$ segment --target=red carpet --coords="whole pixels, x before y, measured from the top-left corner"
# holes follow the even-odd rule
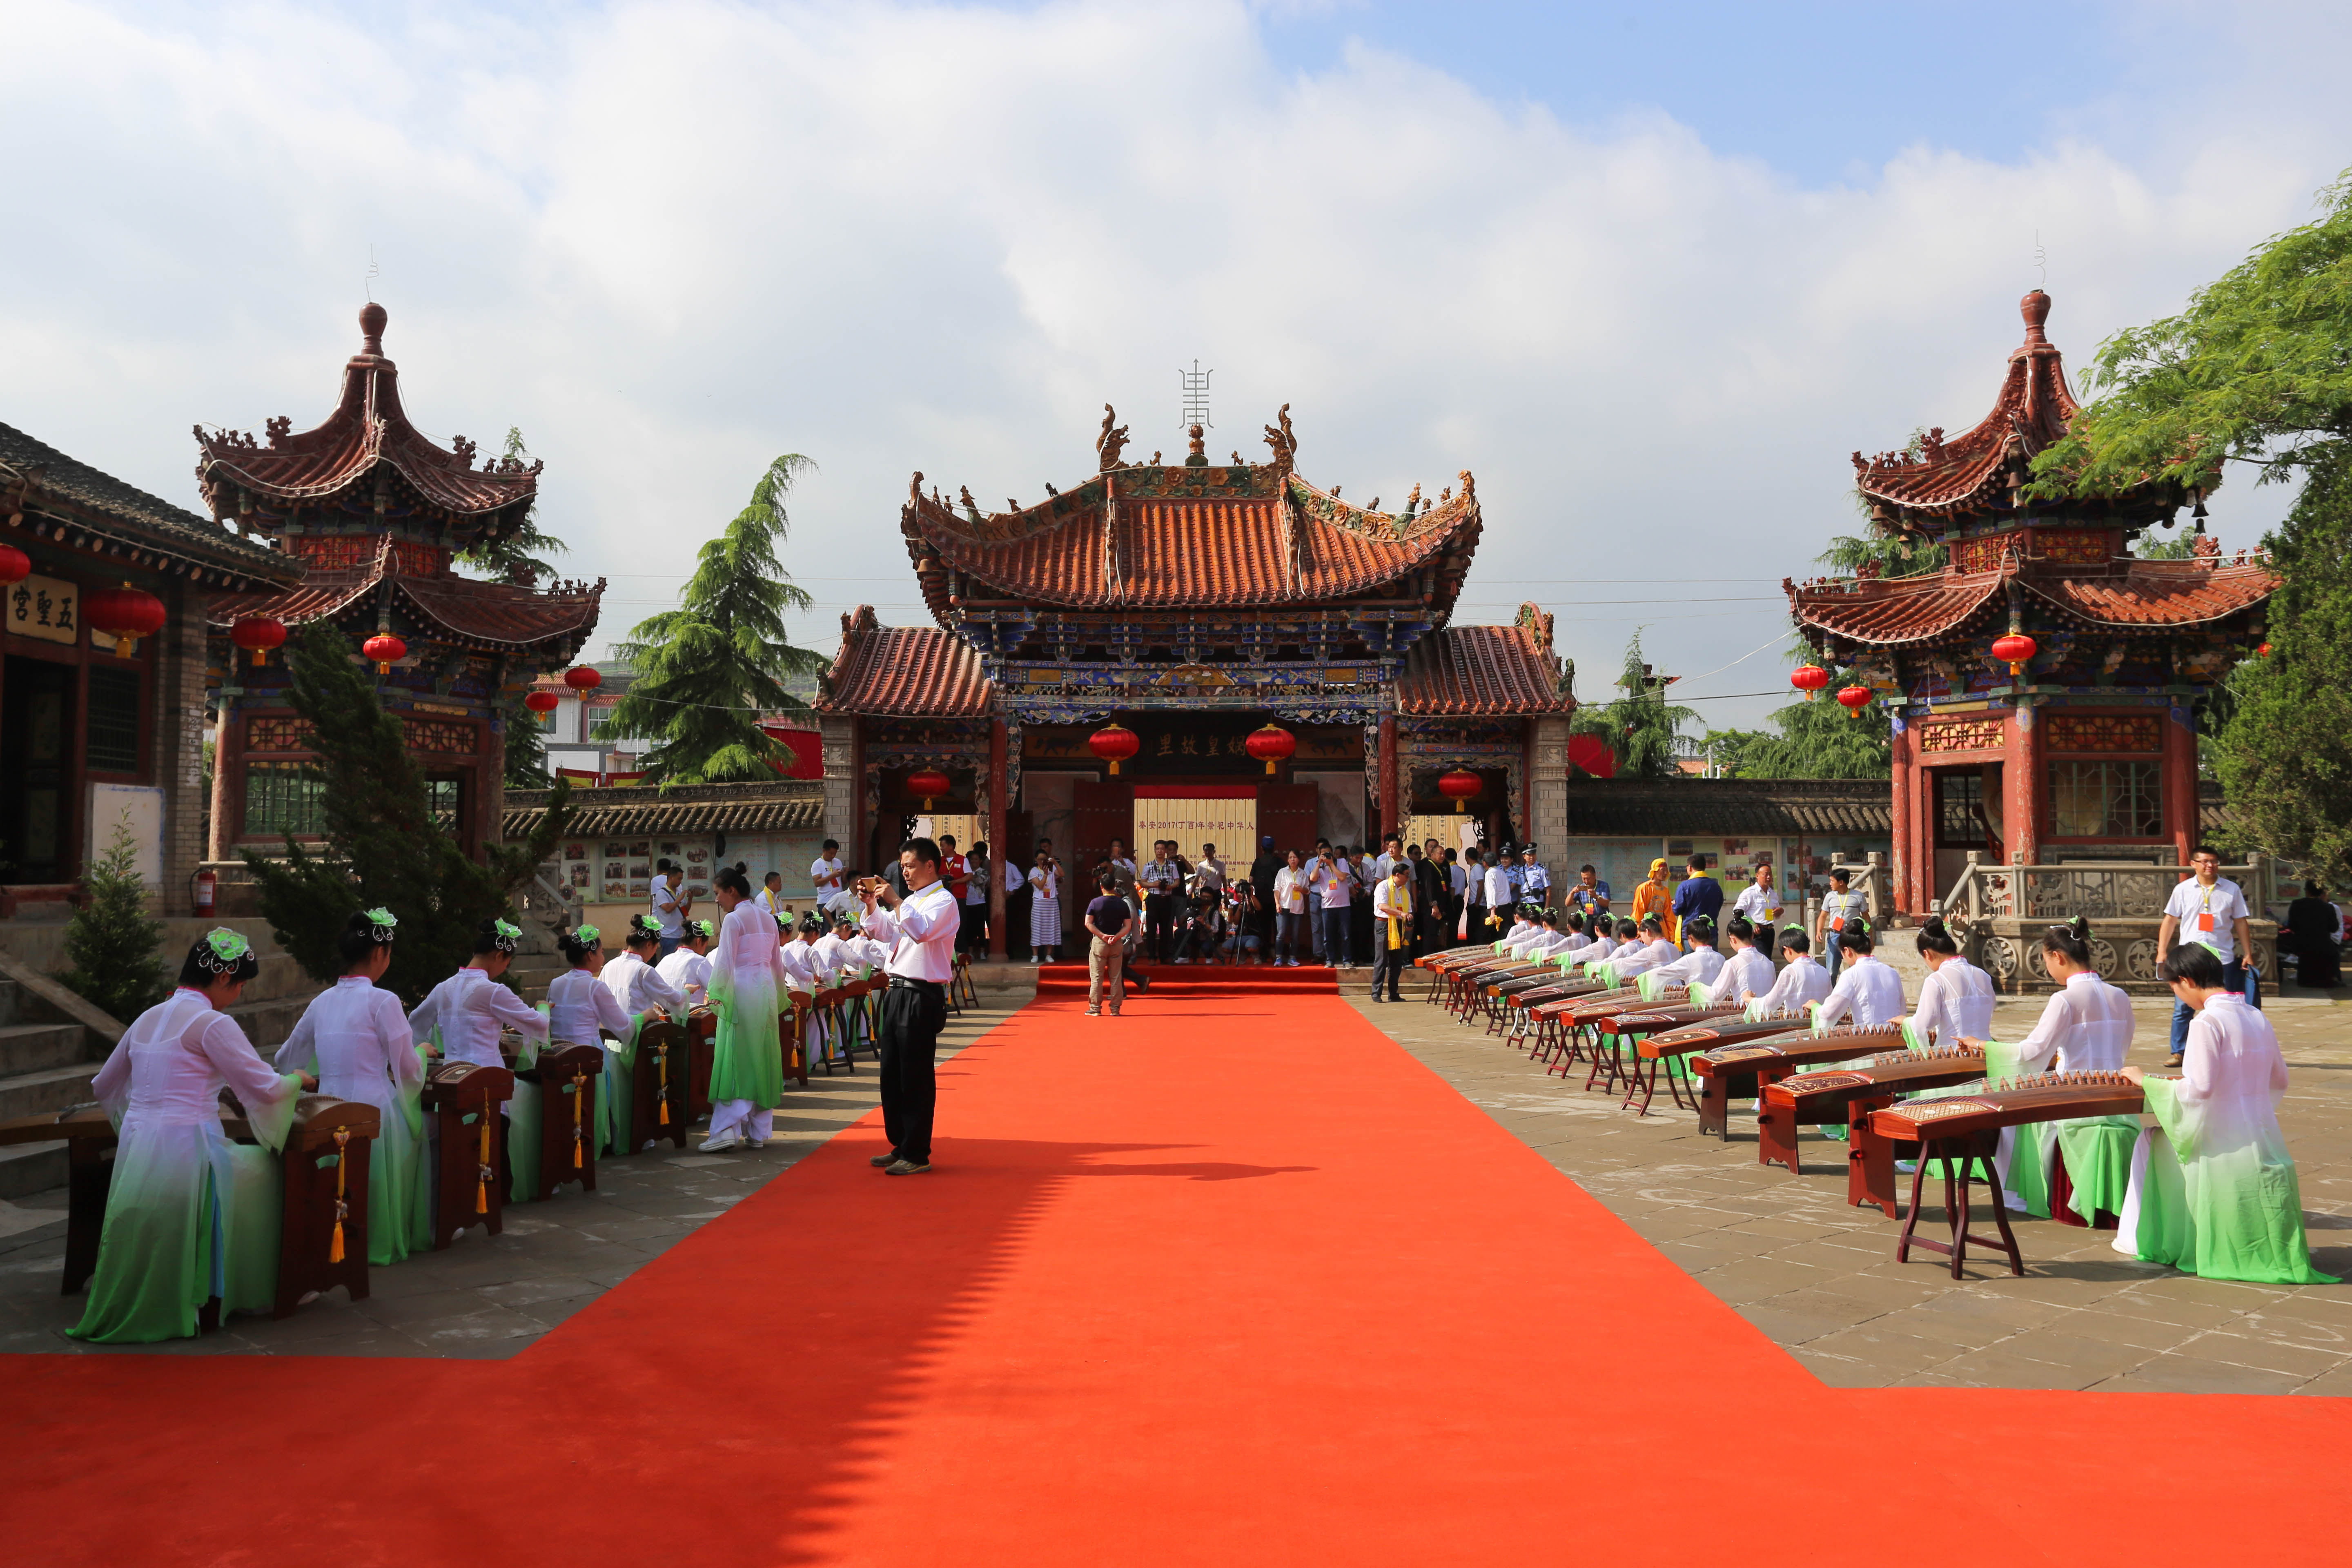
[[[1321,966],[1297,966],[1153,963],[1143,966],[1141,973],[1150,985],[1148,992],[1130,989],[1130,994],[1160,998],[1223,995],[1291,996],[1336,994],[1343,982],[1342,972]],[[1046,999],[1087,994],[1090,974],[1086,963],[1047,963],[1037,968],[1039,998]],[[1370,970],[1367,968],[1345,972],[1344,982],[1369,994]],[[1415,970],[1413,978],[1425,989],[1425,975]]]
[[[9,1437],[0,1538],[23,1563],[642,1564],[688,1560],[908,1565],[1864,1563],[1969,1552],[2059,1563],[2342,1563],[2341,1489],[2352,1412],[2337,1399],[1829,1390],[1333,996],[1139,998],[1121,1020],[1084,1019],[1075,1000],[1037,1004],[944,1068],[939,1170],[893,1181],[866,1168],[879,1136],[861,1126],[677,1247],[520,1357],[503,1363],[43,1355],[0,1362]]]

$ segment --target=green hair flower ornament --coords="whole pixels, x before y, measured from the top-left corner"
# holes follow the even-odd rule
[[[397,917],[386,908],[380,906],[362,911],[364,917],[371,922],[373,939],[381,944],[394,940],[398,923]]]
[[[576,942],[584,946],[595,946],[601,943],[601,930],[595,925],[584,924],[576,928],[572,934]]]
[[[250,942],[244,935],[229,928],[215,928],[204,938],[197,963],[206,971],[216,973],[225,973],[234,969],[251,951]]]

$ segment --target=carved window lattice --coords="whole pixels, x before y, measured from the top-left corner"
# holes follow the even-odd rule
[[[404,734],[406,746],[413,752],[472,755],[477,750],[476,728],[472,724],[413,719],[404,720]]]
[[[2011,543],[2011,536],[2006,534],[1958,542],[1952,548],[1950,555],[1960,572],[1972,574],[1994,571],[2000,566],[2003,554]]]
[[[305,535],[287,541],[289,552],[319,570],[341,570],[372,565],[380,545],[380,536],[369,534],[339,534],[335,535]],[[391,566],[401,574],[422,576],[442,575],[446,570],[446,552],[432,545],[396,540],[391,545]]]
[[[2049,715],[2046,743],[2052,750],[2112,752],[2159,752],[2162,746],[2160,719],[2155,714],[2054,714]]]
[[[303,751],[310,749],[313,730],[310,721],[298,715],[256,715],[247,721],[247,745],[248,751],[268,752]]]
[[[1923,725],[1920,730],[1919,750],[1924,752],[1943,752],[2001,748],[2004,744],[2004,720],[1998,718],[1951,720]]]
[[[2103,530],[2067,530],[2038,529],[2032,531],[2033,552],[2040,560],[2068,564],[2105,564],[2113,552],[2107,531]]]

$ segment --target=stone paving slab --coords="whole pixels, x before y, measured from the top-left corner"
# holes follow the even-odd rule
[[[1897,1222],[1845,1203],[1845,1145],[1808,1133],[1801,1176],[1758,1163],[1752,1125],[1736,1114],[1728,1142],[1698,1133],[1695,1116],[1660,1098],[1643,1118],[1572,1079],[1549,1075],[1515,1047],[1421,1002],[1417,972],[1402,1005],[1371,1002],[1366,970],[1343,977],[1343,993],[1360,1013],[1830,1384],[1848,1388],[1919,1385],[2352,1394],[2352,1286],[2272,1287],[2200,1279],[2114,1252],[2113,1236],[2011,1215],[2027,1275],[1972,1255],[1957,1282],[1936,1255],[1893,1262]],[[2280,1115],[2299,1167],[2314,1260],[2326,1272],[2352,1276],[2352,1005],[2292,995],[2265,1003],[2290,1064],[2292,1084]],[[2168,1052],[2170,1001],[2136,998],[2134,1064],[2158,1068]],[[2044,999],[2023,996],[1996,1005],[1996,1034],[2016,1039],[2039,1017]]]
[[[215,1333],[154,1346],[86,1346],[64,1336],[81,1313],[84,1297],[58,1294],[63,1252],[65,1193],[59,1188],[8,1205],[13,1230],[0,1232],[0,1352],[376,1355],[499,1359],[515,1355],[677,1243],[759,1190],[879,1103],[872,1059],[861,1058],[856,1074],[813,1078],[806,1090],[789,1086],[767,1148],[709,1156],[670,1147],[599,1163],[596,1193],[569,1188],[545,1202],[509,1207],[499,1237],[469,1233],[450,1247],[370,1271],[370,1297],[353,1303],[336,1289],[284,1320],[240,1314]],[[1026,996],[982,991],[981,1008],[950,1018],[940,1042],[942,1063],[1001,1021]]]

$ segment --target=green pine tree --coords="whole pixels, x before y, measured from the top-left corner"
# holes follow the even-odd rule
[[[821,655],[792,646],[782,623],[785,613],[808,609],[812,600],[783,571],[777,552],[790,528],[784,500],[799,473],[814,466],[806,457],[787,453],[768,465],[746,506],[719,537],[701,546],[696,571],[683,591],[681,608],[641,621],[617,651],[632,667],[636,679],[597,732],[603,738],[650,738],[657,742],[642,761],[647,782],[664,785],[775,777],[769,760],[786,757],[786,749],[757,727],[759,714],[806,708],[787,688],[792,677],[814,674],[824,663]]]
[[[92,862],[82,879],[87,902],[69,919],[65,935],[65,950],[74,967],[61,977],[62,983],[116,1020],[128,1022],[165,996],[169,976],[159,951],[164,925],[147,914],[148,890],[136,867],[137,852],[126,810],[114,828],[108,849]]]
[[[1833,700],[1827,693],[1854,682],[1849,675],[1833,671],[1831,686],[1810,701],[1799,700],[1770,713],[1771,731],[1709,731],[1708,740],[1722,742],[1720,755],[1728,753],[1733,776],[1748,778],[1885,779],[1891,777],[1892,722],[1885,702],[1874,702],[1855,715]]]
[[[434,818],[423,773],[406,748],[399,719],[383,709],[348,637],[324,620],[314,623],[288,646],[292,706],[313,725],[312,745],[323,783],[327,850],[311,854],[288,837],[283,862],[247,850],[244,855],[260,890],[263,910],[284,949],[314,978],[327,980],[342,970],[334,942],[352,910],[388,908],[400,921],[392,965],[383,984],[412,1003],[466,962],[481,921],[510,917],[509,895],[548,858],[570,818],[567,787],[558,784],[548,815],[529,840],[517,845],[488,844],[479,861]]]
[[[484,538],[457,555],[459,563],[493,579],[505,580],[526,574],[532,582],[555,576],[555,569],[544,555],[569,552],[564,542],[539,530],[535,500],[519,524],[499,539]],[[520,427],[510,427],[506,438],[503,461],[517,467],[528,466],[529,455]]]
[[[1616,687],[1626,695],[1605,704],[1579,707],[1571,720],[1571,732],[1594,734],[1611,748],[1616,758],[1615,776],[1654,778],[1676,776],[1675,741],[1680,730],[1697,717],[1691,709],[1667,704],[1664,692],[1672,678],[1654,675],[1644,659],[1639,629],[1629,641]]]

